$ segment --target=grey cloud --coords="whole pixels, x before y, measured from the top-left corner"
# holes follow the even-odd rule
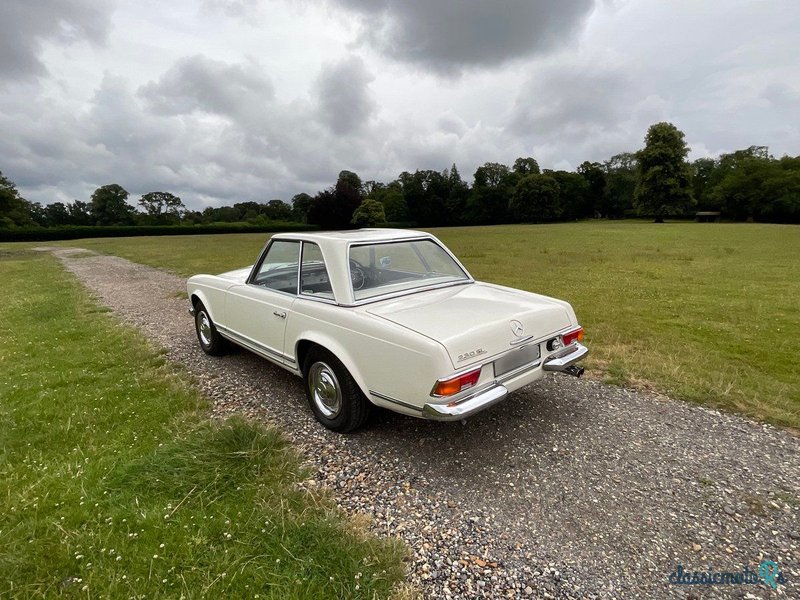
[[[156,82],[149,83],[141,88],[140,92],[157,114],[172,115],[189,113],[196,110],[229,116],[233,116],[251,106],[263,105],[274,99],[274,88],[271,81],[258,64],[252,63],[242,65],[225,63],[211,59],[201,55],[195,55],[180,60]]]
[[[596,64],[578,65],[566,65],[562,64],[537,70],[521,88],[511,115],[510,127],[523,134],[545,136],[558,130],[571,129],[583,129],[615,122],[631,111],[631,91],[634,85],[622,69],[604,68]]]
[[[324,69],[318,78],[316,86],[316,93],[321,119],[334,133],[341,135],[360,130],[370,119],[377,106],[370,94],[368,86],[375,79],[368,71],[362,59],[351,56]]]
[[[97,44],[104,43],[110,27],[111,4],[103,0],[3,0],[0,4],[0,21],[2,28],[0,39],[0,75],[5,79],[22,79],[46,74],[47,70],[39,57],[43,42],[48,40],[66,44],[86,40]]]
[[[363,17],[361,39],[391,58],[420,65],[445,74],[458,74],[464,67],[486,67],[499,65],[511,59],[526,57],[545,52],[562,45],[577,32],[591,12],[594,4],[593,0],[579,0],[568,2],[557,0],[510,0],[499,3],[482,0],[411,0],[400,2],[385,0],[330,0]]]
[[[287,199],[299,191],[314,192],[330,185],[339,171],[348,168],[362,171],[375,169],[376,152],[371,140],[385,138],[382,125],[369,118],[374,107],[365,88],[371,79],[359,60],[347,60],[321,72],[314,94],[327,90],[326,104],[301,98],[286,102],[276,100],[269,77],[253,63],[227,64],[199,56],[179,60],[155,81],[135,89],[123,78],[107,73],[85,109],[75,112],[71,107],[47,104],[45,92],[31,86],[29,102],[21,103],[8,94],[0,96],[0,153],[4,158],[3,169],[31,200],[46,202],[86,199],[97,186],[115,181],[130,191],[132,201],[150,190],[165,190],[178,194],[190,208],[247,200],[265,201],[275,197]],[[334,132],[327,121],[338,115],[337,123],[347,123],[351,131],[346,135]],[[326,88],[325,84],[341,83],[344,91]],[[365,120],[360,125],[353,120],[359,115]],[[355,113],[346,112],[352,103]]]

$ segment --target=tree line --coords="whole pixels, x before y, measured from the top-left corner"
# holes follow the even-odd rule
[[[128,202],[129,192],[117,184],[104,185],[95,190],[88,202],[77,200],[70,203],[55,202],[44,206],[37,202],[31,202],[21,197],[14,184],[0,172],[0,228],[29,227],[94,226],[140,225],[144,226],[195,225],[219,223],[248,223],[254,225],[265,225],[275,222],[291,222],[299,219],[289,204],[277,199],[265,203],[249,202],[236,203],[232,206],[208,207],[202,211],[187,210],[180,197],[168,192],[155,191],[141,195],[135,207]]]
[[[98,188],[88,202],[56,203],[44,206],[21,197],[12,183],[0,173],[0,227],[56,227],[64,225],[175,225],[181,224],[302,222],[328,229],[389,224],[423,226],[473,225],[564,221],[591,218],[623,218],[627,216],[647,216],[661,222],[666,217],[690,218],[698,211],[720,212],[725,219],[800,223],[800,157],[773,158],[766,147],[754,146],[716,157],[686,161],[689,150],[682,132],[671,123],[657,123],[648,128],[643,149],[615,155],[603,162],[584,162],[574,171],[542,169],[533,157],[520,157],[510,166],[489,161],[476,169],[471,186],[463,179],[455,164],[443,171],[423,170],[402,173],[392,182],[363,181],[354,171],[341,171],[334,185],[313,195],[298,193],[289,203],[276,199],[264,203],[247,202],[195,211],[187,210],[180,198],[168,192],[151,192],[140,197],[136,207],[128,203],[129,192],[115,183]]]

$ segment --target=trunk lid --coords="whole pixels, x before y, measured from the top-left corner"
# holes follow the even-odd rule
[[[455,368],[462,368],[524,344],[527,339],[539,339],[571,326],[570,311],[565,303],[542,296],[483,283],[474,283],[467,285],[410,295],[369,306],[367,312],[408,328],[443,344],[448,352]]]

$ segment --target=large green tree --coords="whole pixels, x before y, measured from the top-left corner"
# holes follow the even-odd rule
[[[372,198],[381,202],[384,206],[385,216],[387,221],[396,223],[409,221],[409,216],[408,207],[403,192],[403,188],[402,184],[398,179],[384,186],[376,187],[372,190]]]
[[[510,211],[515,220],[521,222],[544,222],[556,220],[560,217],[561,213],[559,202],[559,185],[555,178],[548,174],[532,174],[524,177],[518,181],[509,204]]]
[[[54,202],[44,207],[43,211],[47,227],[54,226],[62,226],[70,223],[70,216],[66,205],[61,202]]]
[[[34,224],[31,214],[31,207],[29,202],[20,196],[13,182],[7,178],[0,171],[0,227],[6,227],[29,226]]]
[[[577,172],[583,177],[587,184],[586,197],[586,207],[588,211],[587,216],[603,216],[603,206],[606,184],[606,173],[601,164],[596,162],[585,161],[578,167]]]
[[[386,224],[386,217],[383,204],[378,200],[366,198],[354,212],[351,222],[355,227],[374,227]]]
[[[129,195],[127,191],[118,184],[109,184],[96,189],[91,198],[90,206],[91,213],[96,225],[123,225],[132,224],[134,220],[134,208],[126,202]]]
[[[588,183],[580,174],[563,170],[553,171],[546,170],[545,174],[553,178],[558,183],[559,189],[558,200],[559,218],[566,220],[575,220],[587,217],[592,216],[592,209],[587,204]]]
[[[477,168],[474,175],[473,187],[468,202],[468,217],[471,222],[477,224],[496,224],[510,221],[509,210],[509,202],[514,191],[514,186],[519,177],[504,164],[488,162]]]
[[[179,222],[183,213],[185,212],[185,207],[180,198],[169,192],[154,191],[143,195],[138,202],[147,216],[147,220],[154,224],[174,224]]]
[[[533,157],[520,157],[515,160],[512,171],[520,177],[532,174],[540,174],[541,172],[538,162]]]
[[[361,181],[357,174],[350,171],[341,171],[334,187],[320,192],[311,201],[307,215],[308,223],[318,225],[324,229],[345,229],[353,227],[351,221],[354,212],[362,202]]]
[[[710,193],[716,177],[717,163],[714,159],[704,157],[691,162],[692,189],[694,198],[697,204],[698,210],[718,210],[718,203],[713,200]]]
[[[260,204],[260,214],[270,221],[291,221],[293,214],[292,206],[285,202],[279,199],[273,199],[264,204]]]
[[[686,159],[689,149],[684,139],[684,134],[674,124],[661,122],[650,126],[645,137],[645,147],[636,153],[639,163],[639,177],[634,199],[635,205],[640,214],[653,216],[656,222],[663,222],[664,216],[685,214],[693,205],[690,170]]]
[[[69,223],[75,225],[91,225],[93,221],[91,214],[91,209],[89,203],[78,200],[75,200],[71,203],[67,204],[66,208],[69,215]]]
[[[403,194],[410,218],[420,226],[440,226],[449,224],[449,214],[446,201],[449,197],[450,188],[448,180],[443,173],[432,170],[418,170],[412,174],[407,172],[401,173],[399,180],[402,184]]]
[[[292,207],[293,219],[298,222],[306,222],[309,208],[312,198],[309,194],[302,192],[292,196]]]
[[[467,221],[466,209],[470,191],[469,185],[462,178],[454,162],[450,169],[444,171],[443,175],[446,180],[448,189],[448,196],[445,203],[448,215],[448,224],[461,224]]]
[[[606,183],[600,213],[603,217],[614,218],[621,218],[625,216],[626,211],[633,208],[638,172],[638,163],[635,153],[624,152],[613,156],[604,163],[606,174]]]

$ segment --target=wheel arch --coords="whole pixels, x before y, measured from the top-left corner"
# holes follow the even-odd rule
[[[356,362],[350,353],[346,351],[342,345],[335,340],[322,335],[312,333],[308,333],[299,337],[295,345],[295,356],[298,362],[298,367],[305,377],[305,361],[309,351],[314,347],[318,347],[333,354],[344,366],[353,378],[366,398],[373,404],[367,384],[362,372],[358,368]]]
[[[204,294],[202,290],[196,289],[191,292],[189,298],[192,306],[196,311],[198,303],[202,303],[209,315],[212,321],[216,323],[217,321],[215,317],[214,311],[209,302],[206,295]]]

